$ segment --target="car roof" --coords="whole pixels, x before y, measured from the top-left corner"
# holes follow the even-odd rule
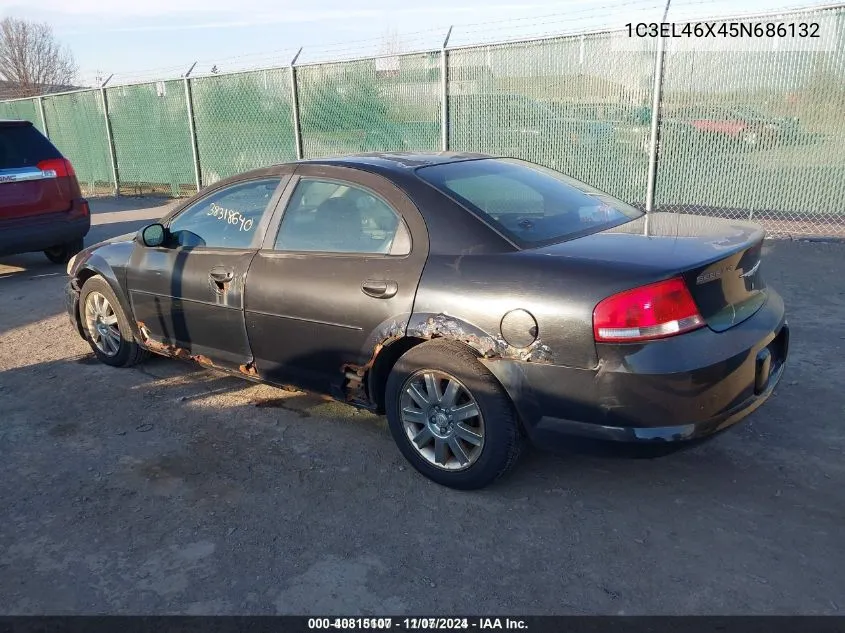
[[[3,119],[0,119],[0,126],[21,126],[32,125],[31,121],[25,120]]]
[[[405,172],[422,167],[473,160],[495,158],[495,156],[481,153],[456,152],[374,152],[372,153],[361,153],[342,156],[310,159],[297,162],[301,164],[319,164],[345,166],[354,168],[369,169],[375,168],[381,171]]]

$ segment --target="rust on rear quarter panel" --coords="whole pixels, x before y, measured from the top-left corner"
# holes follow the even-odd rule
[[[367,361],[362,364],[344,363],[341,368],[345,379],[343,388],[347,402],[369,406],[373,404],[372,395],[367,392],[366,386],[367,376],[384,348],[397,341],[406,337],[428,340],[442,338],[458,341],[473,348],[486,360],[508,359],[539,363],[552,363],[552,353],[549,347],[541,342],[539,338],[526,348],[517,348],[508,344],[502,337],[493,337],[456,319],[443,314],[429,316],[415,326],[409,327],[406,321],[390,321],[373,336],[372,351]]]
[[[345,364],[341,367],[345,377],[344,389],[347,401],[362,404],[368,406],[372,405],[372,400],[367,391],[365,385],[365,379],[383,348],[396,340],[403,338],[403,334],[398,334],[381,341],[376,344],[370,357],[364,365]]]
[[[408,330],[409,335],[425,339],[444,338],[460,341],[475,349],[483,358],[490,359],[498,358],[540,363],[551,363],[553,357],[552,350],[538,338],[530,345],[524,348],[518,348],[508,344],[501,336],[492,336],[478,329],[459,320],[444,314],[429,315],[424,321],[413,324]]]

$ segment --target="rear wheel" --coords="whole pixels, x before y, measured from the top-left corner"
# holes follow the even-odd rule
[[[442,485],[459,489],[477,489],[488,485],[506,473],[517,462],[523,443],[522,433],[510,398],[496,379],[479,361],[473,351],[449,341],[434,340],[412,348],[398,360],[391,373],[386,388],[386,410],[390,430],[402,454],[420,473]]]
[[[148,352],[138,344],[134,337],[129,322],[109,284],[101,276],[97,275],[87,280],[83,286],[80,295],[79,309],[85,337],[98,359],[105,364],[117,367],[128,367],[139,363],[147,358]]]
[[[56,264],[66,264],[71,258],[82,250],[84,244],[82,239],[79,239],[45,249],[44,253],[49,260]]]

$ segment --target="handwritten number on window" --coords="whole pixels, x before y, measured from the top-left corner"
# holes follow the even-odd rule
[[[245,217],[238,211],[222,207],[216,203],[212,203],[206,215],[214,217],[218,220],[233,225],[238,225],[240,231],[248,232],[252,229],[254,224],[253,220]]]

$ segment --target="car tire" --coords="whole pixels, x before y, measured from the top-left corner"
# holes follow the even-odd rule
[[[524,444],[524,435],[511,399],[493,374],[481,363],[473,350],[459,343],[436,339],[415,346],[398,359],[387,381],[385,403],[389,429],[402,454],[420,473],[437,483],[454,489],[471,490],[487,486],[509,471],[517,461]],[[475,403],[479,416],[465,417]],[[428,398],[424,404],[418,401],[421,392]],[[430,379],[437,383],[431,396]],[[416,397],[411,395],[412,386],[417,386]],[[457,381],[457,386],[449,388],[452,381]]]
[[[130,323],[110,285],[101,275],[95,275],[85,282],[80,293],[79,306],[79,314],[86,340],[99,360],[104,363],[116,367],[128,367],[136,365],[143,361],[149,356],[149,352],[138,344],[134,336]]]
[[[45,255],[53,264],[67,264],[70,259],[81,251],[84,246],[83,239],[78,239],[43,250]]]

